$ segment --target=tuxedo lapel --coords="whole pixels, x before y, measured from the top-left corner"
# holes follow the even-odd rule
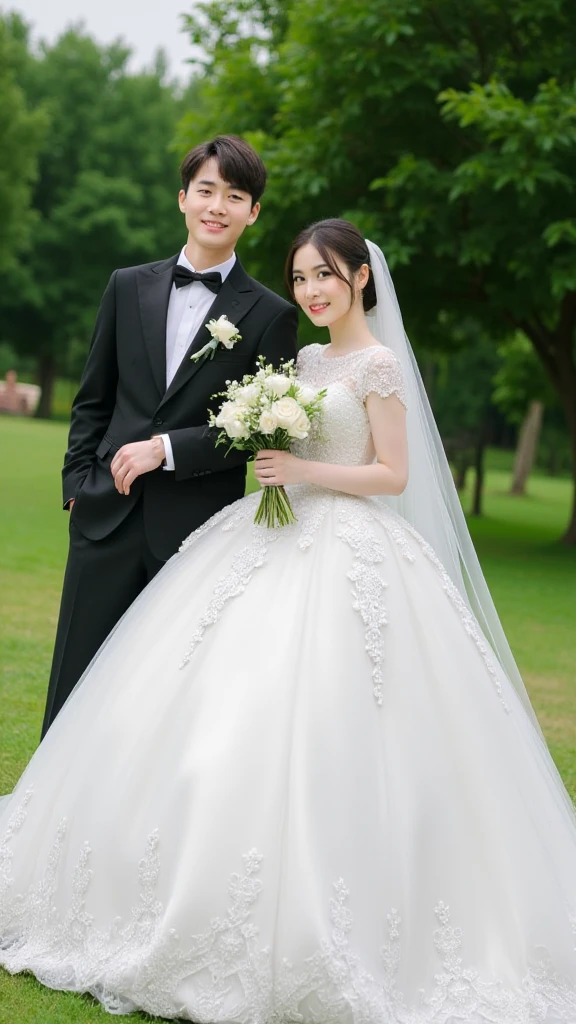
[[[143,334],[155,381],[161,396],[166,392],[166,326],[168,306],[172,284],[172,270],[178,259],[177,255],[169,259],[141,270],[138,276],[138,292]]]
[[[237,325],[255,303],[258,297],[251,284],[248,276],[237,259],[235,264],[223,284],[207,314],[204,323],[193,338],[183,359],[169,387],[163,397],[162,404],[170,398],[200,370],[208,357],[204,357],[198,360],[191,360],[191,355],[202,348],[212,338],[205,324],[212,319],[217,319],[225,313],[230,322]]]

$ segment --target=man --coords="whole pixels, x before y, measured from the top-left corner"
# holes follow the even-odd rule
[[[244,494],[247,453],[217,448],[207,424],[211,396],[224,389],[226,381],[254,371],[259,355],[276,365],[296,356],[297,309],[247,275],[233,251],[240,236],[257,218],[267,173],[258,155],[245,141],[233,136],[220,136],[189,151],[182,164],[179,203],[189,233],[183,252],[165,261],[114,271],[103,296],[85,369],[74,405],[63,473],[64,506],[70,510],[70,545],[43,729],[44,734],[107,635],[141,591],[178,548],[184,538],[216,512]],[[212,357],[190,358],[211,340],[206,323],[224,314],[242,336],[231,350],[220,344]]]

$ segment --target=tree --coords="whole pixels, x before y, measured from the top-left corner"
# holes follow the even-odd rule
[[[458,350],[450,355],[436,356],[437,369],[432,400],[435,415],[447,455],[455,469],[455,482],[459,491],[464,489],[468,469],[473,468],[475,472],[471,511],[476,517],[482,514],[485,469],[484,464],[486,447],[492,439],[493,415],[492,393],[494,376],[499,361],[497,349],[488,338],[482,336],[473,320],[462,323],[457,331],[460,343]]]
[[[558,400],[548,379],[543,375],[540,362],[529,340],[521,332],[517,332],[500,349],[501,364],[494,378],[494,401],[504,414],[509,422],[520,428],[519,432],[510,493],[517,496],[525,494],[527,480],[535,461],[543,420],[545,405],[549,408],[558,407]]]
[[[18,253],[27,246],[34,223],[34,215],[31,209],[32,186],[37,174],[37,155],[46,125],[46,119],[41,109],[30,109],[26,96],[18,84],[16,71],[25,55],[26,41],[21,21],[16,16],[0,17],[0,137],[2,141],[2,159],[0,163],[0,272],[13,266]]]
[[[277,132],[277,120],[285,74],[281,61],[282,48],[289,28],[290,0],[200,0],[186,20],[192,43],[199,55],[195,61],[197,75],[193,80],[194,100],[179,126],[176,143],[181,154],[194,145],[219,133],[229,132],[242,135],[262,153],[271,172],[265,194],[262,212],[256,224],[244,233],[238,247],[241,256],[251,272],[270,287],[283,292],[283,259],[296,228],[294,206],[283,192],[291,169],[287,166],[278,174],[271,157],[270,145]]]
[[[540,85],[529,101],[514,95],[508,86],[496,80],[465,93],[449,90],[443,94],[444,116],[456,119],[463,130],[476,129],[478,140],[476,153],[462,161],[456,172],[455,198],[489,207],[488,199],[500,210],[501,224],[508,232],[505,245],[497,237],[494,211],[489,223],[493,230],[493,239],[485,242],[475,257],[482,280],[479,284],[487,299],[490,288],[493,308],[501,311],[502,320],[521,330],[530,339],[564,410],[571,440],[575,484],[573,512],[564,540],[576,545],[576,218],[568,217],[576,164],[576,82],[561,85],[554,78]]]
[[[132,76],[127,71],[128,50],[119,45],[100,46],[82,31],[69,30],[52,47],[44,46],[39,56],[23,69],[21,85],[32,103],[45,102],[50,118],[50,128],[39,155],[39,172],[33,203],[37,216],[33,244],[8,277],[2,298],[6,338],[22,353],[36,358],[42,393],[39,415],[49,416],[55,375],[69,366],[72,351],[77,368],[85,353],[98,303],[110,272],[117,267],[168,256],[179,247],[182,230],[176,199],[178,189],[177,160],[170,148],[182,110],[174,86],[164,80],[164,69],[161,62],[152,71]]]
[[[447,344],[445,320],[475,318],[480,329],[498,343],[520,328],[534,346],[563,407],[574,450],[575,505],[564,540],[576,544],[576,362],[574,352],[576,313],[576,224],[570,207],[576,162],[576,110],[574,82],[576,55],[576,8],[567,0],[516,0],[496,5],[490,0],[366,0],[293,0],[285,6],[285,30],[275,35],[267,23],[268,5],[244,0],[224,24],[221,4],[200,4],[203,16],[212,19],[204,113],[214,119],[213,97],[217,96],[221,118],[238,111],[232,51],[242,34],[254,41],[240,49],[244,85],[259,71],[275,115],[264,115],[257,103],[252,119],[244,90],[240,131],[254,133],[270,168],[272,182],[256,237],[269,275],[279,280],[281,252],[301,224],[328,215],[347,215],[383,246],[391,265],[409,329],[420,348],[443,349]]]

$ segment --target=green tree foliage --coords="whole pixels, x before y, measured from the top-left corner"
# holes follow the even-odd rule
[[[164,257],[176,251],[182,236],[181,216],[175,203],[178,189],[177,158],[170,148],[182,110],[173,86],[166,82],[162,62],[150,72],[132,75],[126,70],[129,51],[120,45],[100,46],[81,30],[69,30],[51,47],[45,46],[21,68],[20,85],[31,105],[45,106],[50,124],[39,154],[38,176],[33,198],[36,220],[32,245],[6,279],[2,302],[5,337],[22,355],[36,358],[43,391],[40,415],[49,415],[54,377],[57,371],[78,374],[84,360],[97,305],[109,275],[116,267]]]
[[[530,339],[563,408],[570,434],[576,474],[576,228],[573,186],[576,168],[576,8],[570,0],[512,0],[504,5],[485,0],[330,0],[289,0],[282,7],[246,0],[242,4],[201,3],[195,24],[208,26],[206,76],[196,117],[184,127],[189,142],[219,127],[241,131],[258,142],[272,174],[262,218],[252,234],[260,262],[273,284],[280,280],[281,253],[300,226],[322,216],[347,215],[383,246],[391,265],[409,331],[420,346],[440,350],[458,345],[450,325],[470,317],[497,343],[519,329]],[[565,539],[576,544],[576,488],[575,508]]]
[[[492,440],[493,412],[492,396],[494,375],[499,363],[498,352],[489,338],[484,337],[473,320],[463,321],[455,335],[460,347],[455,353],[433,356],[436,372],[431,398],[436,418],[445,449],[455,472],[455,481],[459,490],[463,490],[468,469],[474,467],[475,475],[472,508],[473,515],[482,515],[485,449]]]
[[[2,141],[2,157],[0,161],[0,271],[13,266],[17,255],[28,243],[34,223],[34,215],[31,209],[32,186],[37,170],[37,156],[46,121],[42,111],[30,109],[26,95],[18,83],[18,71],[26,54],[26,42],[22,24],[15,17],[0,17],[0,137]]]
[[[494,377],[493,402],[513,426],[520,427],[532,402],[540,402],[544,407],[544,417],[536,454],[536,463],[552,475],[570,472],[571,465],[569,439],[565,427],[565,421],[558,397],[549,379],[542,371],[542,365],[531,343],[522,332],[518,332],[499,348],[499,366]]]
[[[286,181],[291,176],[292,156],[286,153],[287,162],[280,174],[280,153],[272,150],[277,133],[278,110],[285,81],[285,70],[281,59],[289,25],[290,0],[201,0],[186,20],[197,58],[194,100],[179,126],[177,145],[181,155],[193,145],[219,133],[229,132],[242,135],[261,152],[271,172],[262,213],[255,226],[246,231],[239,245],[240,254],[253,274],[278,291],[283,291],[283,257],[295,232],[304,222],[297,219],[298,211],[291,199],[291,190],[286,191]]]
[[[541,364],[530,341],[520,332],[516,332],[508,341],[499,347],[500,364],[494,376],[494,384],[493,401],[511,423],[519,427],[524,417],[529,403],[535,400],[540,401],[548,407],[554,407],[558,405],[557,397],[548,378],[543,374]]]

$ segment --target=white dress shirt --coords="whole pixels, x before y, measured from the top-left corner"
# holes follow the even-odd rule
[[[207,315],[216,295],[200,281],[193,281],[189,284],[177,289],[173,284],[170,295],[167,315],[166,334],[166,388],[170,385],[195,335],[207,320]],[[205,269],[201,273],[219,272],[224,282],[237,260],[234,253],[228,260],[219,265]],[[170,470],[176,469],[169,434],[161,434],[165,449],[166,459],[165,469]],[[196,271],[187,258],[183,247],[177,262],[192,271]]]

